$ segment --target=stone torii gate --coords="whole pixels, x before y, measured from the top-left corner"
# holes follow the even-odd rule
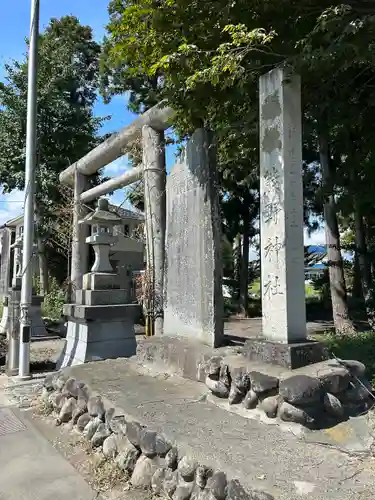
[[[113,135],[78,161],[71,165],[60,174],[60,182],[74,187],[74,191],[71,277],[73,305],[67,305],[64,312],[69,316],[66,348],[59,365],[63,366],[96,359],[100,359],[99,350],[105,352],[104,357],[110,357],[133,354],[124,346],[120,348],[121,338],[112,339],[96,330],[91,336],[93,313],[97,320],[104,319],[111,305],[111,315],[118,313],[118,319],[134,314],[128,303],[126,311],[119,301],[113,303],[107,298],[116,296],[116,291],[112,285],[104,284],[103,277],[94,279],[96,284],[93,288],[83,279],[88,270],[89,224],[80,224],[88,215],[88,209],[85,204],[117,189],[130,185],[143,177],[146,218],[147,269],[152,269],[151,284],[155,307],[154,313],[153,334],[160,335],[163,331],[163,282],[164,278],[166,201],[165,195],[166,175],[164,132],[170,126],[173,110],[164,103],[160,103],[139,117],[129,125]],[[141,141],[143,153],[142,164],[93,188],[89,188],[89,177],[105,166],[127,153],[137,141]],[[91,291],[92,303],[83,300],[89,287]],[[112,289],[111,293],[102,293],[106,289]],[[97,274],[93,267],[91,274]],[[110,330],[114,329],[112,322]]]

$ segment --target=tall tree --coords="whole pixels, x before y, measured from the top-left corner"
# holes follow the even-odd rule
[[[304,148],[306,222],[311,209],[326,214],[332,272],[330,276],[336,330],[340,333],[351,333],[353,329],[349,316],[340,248],[340,235],[337,221],[341,197],[348,191],[345,182],[349,170],[344,158],[349,154],[348,141],[344,141],[344,130],[357,130],[367,105],[363,92],[372,88],[374,79],[375,19],[372,8],[366,0],[347,0],[344,5],[340,0],[257,0],[229,2],[222,0],[199,2],[184,0],[113,0],[109,6],[110,18],[106,43],[105,74],[109,76],[105,90],[118,93],[119,88],[110,83],[121,84],[121,77],[140,100],[148,95],[147,82],[154,77],[154,97],[167,98],[176,111],[176,126],[182,136],[203,125],[216,131],[219,143],[219,159],[223,191],[241,199],[246,194],[255,208],[258,177],[257,129],[258,115],[258,79],[261,74],[279,65],[288,64],[302,74],[305,133]],[[369,210],[362,218],[366,222],[369,241],[375,242],[375,221]],[[364,163],[370,163],[368,158],[373,158],[373,146],[365,139]],[[232,179],[244,181],[243,192],[239,194]],[[244,212],[238,211],[238,227],[248,227],[243,222]],[[370,256],[375,245],[368,244]],[[132,78],[136,83],[132,88]]]
[[[37,172],[36,211],[38,226],[38,248],[41,264],[42,290],[46,291],[47,285],[45,267],[45,242],[55,231],[53,222],[56,207],[62,200],[58,177],[60,172],[70,164],[77,160],[101,141],[97,134],[103,119],[93,117],[93,108],[99,83],[98,78],[100,46],[94,41],[91,28],[80,24],[77,18],[69,16],[58,19],[52,19],[39,38],[37,146]],[[27,56],[21,61],[13,61],[5,66],[5,81],[0,83],[0,182],[4,192],[26,188],[24,175],[27,96],[27,72],[28,60]]]

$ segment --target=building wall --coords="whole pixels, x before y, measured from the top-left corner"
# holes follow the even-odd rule
[[[144,269],[143,252],[137,251],[118,251],[110,254],[110,261],[115,271],[119,274],[118,280],[119,287],[128,290],[128,300],[130,301],[133,299],[132,294],[132,271],[139,271]]]
[[[8,228],[3,228],[0,235],[1,243],[0,269],[0,296],[2,297],[8,294],[8,290],[10,285],[11,274],[13,267],[11,260],[11,255],[12,253],[10,247],[12,240],[12,231]]]

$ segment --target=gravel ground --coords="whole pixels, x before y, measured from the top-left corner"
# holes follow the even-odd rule
[[[55,339],[51,340],[43,340],[32,342],[30,348],[30,360],[32,373],[40,373],[54,370],[56,362],[62,350],[65,340],[63,339]],[[5,371],[5,357],[7,350],[7,345],[6,341],[0,339],[0,373]]]

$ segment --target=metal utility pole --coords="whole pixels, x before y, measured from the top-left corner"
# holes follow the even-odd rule
[[[22,282],[20,308],[20,345],[19,368],[19,378],[25,379],[30,378],[30,334],[31,326],[29,314],[32,298],[32,264],[34,233],[34,208],[36,171],[37,113],[37,70],[38,48],[39,24],[39,0],[31,0],[31,15],[29,57],[28,62],[28,90],[27,113],[26,152],[25,177],[24,231],[23,246],[22,277]]]

